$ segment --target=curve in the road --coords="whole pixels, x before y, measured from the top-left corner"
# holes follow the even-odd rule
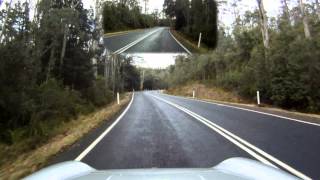
[[[175,40],[170,33],[168,28],[161,28],[160,30],[150,36],[134,46],[130,48],[125,52],[128,53],[151,53],[149,52],[156,53],[188,53],[191,51],[186,51],[184,47]]]
[[[106,48],[117,54],[126,53],[182,53],[191,54],[191,52],[186,48],[176,39],[174,37],[170,32],[170,28],[154,28],[152,29],[148,29],[141,31],[128,33],[123,35],[114,36],[105,38],[104,41]]]
[[[151,28],[149,29],[145,29],[137,31],[131,32],[124,34],[109,36],[105,36],[104,39],[104,44],[107,49],[113,52],[114,52],[129,44],[134,41],[158,28]]]
[[[320,173],[318,170],[318,163],[320,159],[318,152],[320,152],[320,145],[319,141],[320,137],[320,130],[319,126],[303,123],[265,114],[230,107],[222,105],[213,104],[206,102],[161,94],[161,97],[185,108],[189,109],[235,134],[258,147],[264,151],[283,161],[307,175],[313,177],[320,177]]]
[[[269,154],[245,140],[227,130],[220,126],[197,114],[176,104],[173,103],[162,98],[156,97],[158,96],[152,96],[175,107],[179,109],[193,117],[201,122],[233,143],[240,148],[248,153],[255,158],[263,163],[264,163],[271,166],[276,167],[273,163],[268,160],[270,160],[274,162],[277,165],[302,179],[309,179],[311,180],[311,178],[278,159]]]
[[[159,31],[159,29],[157,29],[148,33],[142,37],[134,41],[118,50],[113,53],[117,54],[120,54],[126,51],[130,48],[136,45],[145,39]]]

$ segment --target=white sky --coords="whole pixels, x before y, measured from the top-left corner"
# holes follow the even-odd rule
[[[219,17],[220,21],[226,25],[229,25],[233,23],[234,21],[233,8],[229,5],[235,0],[227,0],[228,5],[224,5],[220,7],[219,8]],[[276,15],[280,12],[281,4],[281,0],[263,0],[266,12],[267,11],[267,16],[271,17],[278,16]],[[249,10],[253,10],[257,8],[257,1],[255,0],[242,0],[241,2],[237,3],[238,9],[240,14],[244,14],[245,11]]]
[[[132,56],[135,63],[135,65],[140,66],[138,67],[150,68],[163,69],[175,63],[175,58],[180,55],[184,55],[183,54],[173,53],[134,53],[136,54],[131,54],[128,56]]]

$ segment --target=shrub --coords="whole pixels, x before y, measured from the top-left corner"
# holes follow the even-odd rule
[[[80,94],[76,91],[67,88],[63,88],[55,79],[51,79],[46,82],[40,85],[37,90],[37,94],[35,98],[35,108],[31,116],[30,123],[30,128],[29,132],[31,136],[47,136],[50,129],[54,127],[63,121],[67,121],[71,119],[76,117],[79,113],[83,112],[85,108],[85,101],[80,98]]]
[[[113,94],[105,85],[105,83],[103,79],[98,79],[93,85],[86,90],[85,95],[89,102],[90,102],[95,106],[100,107],[109,103],[113,100]]]

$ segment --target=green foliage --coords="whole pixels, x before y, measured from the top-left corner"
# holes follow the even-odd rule
[[[132,65],[131,59],[125,59],[123,63],[122,64],[120,71],[123,73],[122,80],[123,86],[123,90],[128,91],[132,91],[133,89],[138,90],[140,86],[140,74],[137,68],[136,67]]]
[[[167,74],[166,70],[164,69],[143,69],[141,70],[145,72],[144,82],[143,83],[143,87],[144,89],[153,90],[164,89],[168,87],[168,85],[164,80],[164,79]]]
[[[241,73],[237,71],[229,71],[227,72],[220,76],[219,75],[216,81],[217,83],[218,84],[226,89],[232,90],[233,89],[238,89],[240,86],[240,81]]]
[[[78,113],[82,111],[82,106],[84,102],[80,97],[80,93],[74,90],[71,90],[67,88],[64,89],[61,84],[60,86],[57,81],[53,79],[48,80],[50,81],[44,83],[40,85],[36,92],[38,97],[36,97],[35,104],[36,113],[32,116],[32,120],[36,120],[37,121],[55,119],[59,118],[63,118],[63,120],[68,120],[73,117],[75,117]]]
[[[248,11],[243,18],[238,18],[234,25],[232,34],[227,33],[221,26],[220,29],[219,44],[215,51],[210,54],[190,57],[186,58],[177,58],[175,65],[167,69],[168,74],[166,78],[170,86],[174,86],[183,84],[191,80],[197,80],[211,82],[215,85],[236,92],[240,95],[254,100],[256,95],[256,90],[260,91],[262,102],[267,103],[286,108],[312,112],[320,112],[320,82],[319,78],[320,70],[320,27],[320,23],[316,16],[315,12],[308,12],[310,15],[310,22],[313,38],[309,39],[304,38],[303,25],[300,19],[293,19],[291,23],[284,15],[275,20],[275,24],[269,29],[271,37],[269,49],[264,48],[259,27],[259,18],[256,11],[252,12]]]
[[[80,98],[80,93],[76,91],[65,88],[54,79],[50,79],[50,80],[40,85],[34,85],[33,87],[29,87],[29,91],[23,91],[19,98],[18,94],[12,92],[7,94],[10,99],[6,100],[5,97],[2,102],[7,105],[10,105],[10,101],[16,103],[16,108],[12,106],[6,107],[1,107],[1,120],[2,118],[1,126],[2,130],[0,134],[1,136],[1,140],[9,143],[13,143],[18,140],[32,136],[33,137],[46,137],[50,133],[50,129],[53,128],[63,121],[67,121],[75,117],[80,113],[86,112],[87,105],[84,100]]]
[[[64,89],[55,79],[50,79],[50,80],[40,85],[35,91],[35,97],[33,97],[33,108],[30,120],[30,127],[29,132],[31,136],[46,136],[50,132],[50,128],[54,128],[56,126],[62,121],[67,121],[71,119],[76,117],[79,113],[85,111],[85,101],[80,98],[80,93],[76,91],[66,88]]]
[[[172,0],[164,0],[163,8],[163,12],[169,17],[171,18],[175,17],[175,2]]]
[[[152,27],[158,24],[158,18],[159,17],[150,15],[142,14],[141,9],[136,1],[132,1],[137,3],[129,3],[110,1],[105,2],[103,6],[103,27],[105,32],[112,32],[122,30],[124,30],[142,28],[147,28]]]
[[[85,94],[86,94],[87,97],[85,98],[88,99],[94,105],[98,107],[100,107],[111,102],[113,99],[113,92],[105,86],[105,82],[104,79],[99,79],[101,78],[97,79],[95,83],[87,89]]]
[[[289,47],[285,48],[286,49],[281,48],[280,51],[275,49],[270,50],[274,52],[272,61],[273,65],[272,74],[272,81],[271,86],[272,94],[271,98],[275,104],[286,107],[291,108],[306,108],[311,111],[319,111],[319,97],[320,93],[314,90],[320,87],[320,82],[317,77],[320,71],[319,50],[319,44],[317,44],[317,39],[309,40],[297,38],[290,42]]]
[[[36,145],[40,141],[44,141],[49,137],[56,127],[60,126],[65,122],[75,118],[80,114],[90,113],[94,109],[112,102],[114,93],[103,79],[95,80],[93,67],[91,61],[93,57],[99,57],[102,52],[93,50],[91,42],[98,39],[93,19],[92,12],[83,8],[81,0],[68,1],[56,0],[41,0],[38,5],[37,12],[31,22],[28,3],[15,3],[14,6],[0,11],[1,24],[0,50],[0,141],[10,144],[25,140],[33,139]],[[117,79],[124,79],[125,89],[131,89],[139,83],[139,75],[129,60],[126,64],[121,61],[122,70],[118,72]]]
[[[164,13],[170,18],[174,18],[175,22],[175,29],[180,31],[189,36],[197,42],[200,33],[202,33],[202,41],[208,46],[215,49],[217,42],[218,38],[217,23],[218,22],[217,17],[218,10],[216,1],[212,0],[191,0],[191,2],[188,0],[164,0]]]

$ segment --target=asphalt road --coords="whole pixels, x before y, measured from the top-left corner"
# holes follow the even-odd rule
[[[113,128],[89,151],[80,160],[98,169],[120,169],[143,168],[162,168],[211,167],[230,157],[244,157],[264,161],[292,173],[297,172],[315,179],[320,177],[319,165],[320,159],[320,126],[312,125],[276,117],[204,102],[161,94],[154,92],[141,92],[135,94],[131,105],[123,116]],[[56,162],[76,159],[103,131],[116,121],[110,121],[95,130],[56,158]]]
[[[104,40],[105,47],[113,52],[117,52],[122,48],[133,43],[131,46],[126,49],[122,53],[188,53],[172,36],[169,31],[169,28],[161,27],[152,28],[141,30],[113,36],[105,37]],[[140,42],[134,42],[138,40]]]

